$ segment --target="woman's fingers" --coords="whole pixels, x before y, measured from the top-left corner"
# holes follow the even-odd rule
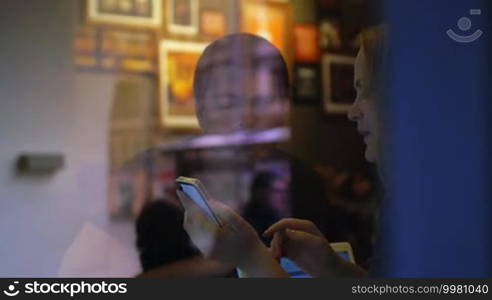
[[[196,207],[196,205],[186,194],[179,190],[176,191],[176,192],[181,203],[185,209],[185,210],[189,210],[195,207]]]
[[[319,237],[315,235],[303,231],[288,229],[286,230],[285,231],[285,243],[289,244],[298,245],[308,245],[319,239]]]
[[[177,193],[179,198],[185,209],[184,216],[184,227],[190,236],[194,233],[199,231],[208,230],[213,233],[216,229],[216,226],[194,202],[184,193],[178,190]]]
[[[225,205],[217,201],[211,200],[210,199],[209,204],[209,205],[212,210],[220,220],[223,225],[228,225],[234,228],[236,228],[242,224],[242,218],[238,215],[231,209]]]
[[[270,249],[272,254],[276,259],[280,259],[283,255],[283,251],[282,250],[283,246],[284,232],[282,231],[278,231],[280,232],[276,232],[273,236],[273,238],[270,244]]]
[[[315,244],[319,241],[320,237],[304,231],[293,230],[291,229],[288,229],[280,231],[274,233],[273,238],[270,245],[270,250],[273,256],[278,259],[284,256],[291,258],[295,258],[299,253],[307,250],[309,246]]]
[[[320,240],[320,237],[304,231],[300,231],[296,230],[287,229],[280,232],[276,232],[272,241],[271,246],[271,251],[275,258],[287,257],[297,263],[303,264],[302,258],[303,256],[305,260],[306,255],[309,256],[314,246],[318,244]]]
[[[320,241],[320,237],[316,235],[302,231],[288,229],[285,230],[282,247],[282,251],[283,255],[295,261],[302,257],[311,253],[312,249],[318,245]]]
[[[187,195],[182,192],[178,190],[177,193],[181,203],[185,209],[184,214],[184,224],[183,224],[185,229],[188,230],[193,226],[196,220],[196,216],[195,218],[196,212],[195,205],[192,201]]]
[[[233,231],[238,228],[242,228],[246,222],[240,216],[231,209],[225,205],[217,201],[212,200],[208,200],[208,203],[211,209],[225,227],[221,229],[229,228],[233,230]],[[177,194],[182,204],[185,209],[185,224],[189,228],[191,224],[210,223],[214,223],[208,217],[205,213],[191,198],[181,191],[177,189]]]
[[[263,234],[265,236],[272,236],[274,233],[288,229],[298,230],[299,231],[303,231],[319,236],[323,236],[316,226],[310,221],[292,218],[285,218],[270,226]]]

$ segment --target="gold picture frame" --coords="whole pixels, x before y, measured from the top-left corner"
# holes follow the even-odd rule
[[[197,129],[200,127],[196,116],[193,92],[193,77],[197,61],[208,43],[185,42],[174,40],[161,40],[159,44],[159,56],[160,60],[159,67],[160,74],[159,81],[160,105],[160,112],[161,124],[166,128]]]
[[[116,24],[128,26],[159,28],[162,24],[162,0],[87,0],[87,18],[90,23],[97,23]]]
[[[168,32],[173,34],[194,35],[198,34],[199,28],[199,5],[198,0],[167,0],[167,26]]]
[[[290,68],[291,66],[293,54],[292,51],[294,45],[292,32],[293,26],[293,6],[289,1],[281,0],[241,0],[240,4],[241,12],[241,16],[240,27],[242,32],[250,33],[265,38],[278,48]]]
[[[208,37],[215,37],[215,38],[224,36],[227,32],[227,17],[223,12],[218,10],[205,9],[201,11],[200,18],[200,33]]]

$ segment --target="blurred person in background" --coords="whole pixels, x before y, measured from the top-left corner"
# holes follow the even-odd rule
[[[270,250],[265,247],[252,226],[228,207],[216,201],[211,201],[211,206],[227,224],[223,227],[216,227],[193,202],[185,195],[178,191],[179,196],[185,208],[185,227],[190,236],[194,240],[200,241],[197,245],[206,256],[237,267],[248,276],[270,277],[286,277],[287,275],[277,262],[278,258],[285,256],[291,259],[305,271],[310,274],[317,277],[331,277],[340,276],[344,277],[367,276],[367,271],[356,265],[344,260],[336,254],[325,237],[312,221],[291,218],[282,220],[272,225],[264,234],[273,237]],[[361,34],[362,43],[355,65],[354,85],[357,92],[357,97],[349,113],[349,119],[357,123],[358,131],[363,135],[366,146],[365,157],[370,162],[376,163],[380,162],[381,125],[377,107],[378,98],[382,97],[378,80],[381,76],[382,44],[382,34],[377,30],[372,30]],[[370,266],[372,275],[377,275],[380,267],[381,257],[379,244],[374,259]],[[240,69],[232,73],[222,70],[222,76],[239,76]],[[203,124],[204,116],[199,114],[200,124]],[[238,118],[236,127],[244,123]]]
[[[143,270],[147,271],[153,268],[190,257],[196,256],[200,254],[199,250],[194,247],[190,240],[188,235],[181,225],[183,221],[184,214],[178,207],[162,200],[156,200],[148,203],[142,210],[136,221],[136,232],[137,236],[136,245],[139,252],[140,259]]]
[[[136,221],[136,233],[137,237],[136,244],[139,254],[140,261],[143,272],[136,277],[197,277],[228,276],[234,268],[203,258],[199,250],[192,243],[188,235],[182,225],[183,223],[184,213],[181,208],[165,200],[156,200],[148,202],[142,210]]]
[[[254,176],[251,185],[251,197],[244,209],[242,216],[253,226],[258,234],[263,233],[271,224],[276,222],[283,218],[291,216],[291,212],[289,200],[289,191],[287,181],[272,172],[268,171],[259,171]]]

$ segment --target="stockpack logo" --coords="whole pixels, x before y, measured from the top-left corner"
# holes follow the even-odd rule
[[[14,297],[22,293],[25,295],[32,294],[61,294],[68,295],[71,297],[81,294],[123,294],[127,293],[127,283],[108,283],[104,281],[91,283],[82,281],[80,282],[63,283],[57,282],[41,282],[35,281],[31,282],[27,282],[22,285],[17,281],[15,281],[11,284],[2,292],[9,297]]]

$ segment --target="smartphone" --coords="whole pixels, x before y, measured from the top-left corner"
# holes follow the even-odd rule
[[[305,272],[291,260],[283,256],[280,260],[280,264],[284,270],[288,273],[291,278],[308,278],[313,277]],[[335,252],[343,259],[347,261],[355,264],[355,262],[351,245],[347,242],[340,242],[336,243],[330,243],[330,245]]]
[[[178,183],[179,190],[186,194],[191,200],[195,202],[200,209],[205,213],[208,218],[218,226],[221,227],[222,223],[220,219],[217,215],[211,208],[208,202],[209,197],[202,183],[198,179],[189,177],[180,176],[176,180],[177,185]]]
[[[285,257],[282,257],[279,262],[281,266],[291,278],[310,278],[313,277],[305,272],[291,260]]]

